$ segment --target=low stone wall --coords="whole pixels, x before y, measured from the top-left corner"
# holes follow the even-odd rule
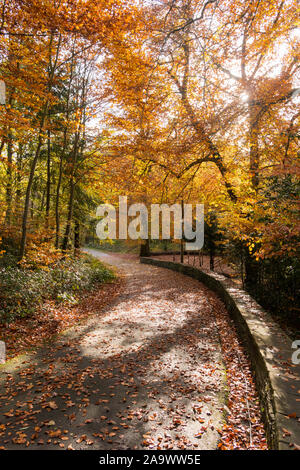
[[[259,394],[262,414],[265,426],[269,449],[276,449],[285,450],[293,448],[292,443],[300,446],[300,404],[299,400],[300,382],[300,365],[292,365],[291,358],[293,352],[292,341],[272,319],[270,315],[259,306],[250,295],[238,287],[230,280],[221,275],[210,272],[206,272],[194,267],[178,263],[150,258],[140,258],[141,263],[149,264],[173,270],[197,279],[219,295],[235,323],[239,335],[249,355]]]

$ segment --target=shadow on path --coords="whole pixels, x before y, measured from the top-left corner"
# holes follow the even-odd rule
[[[218,441],[218,428],[222,426],[222,417],[225,380],[218,336],[214,319],[214,309],[224,308],[218,299],[197,281],[177,273],[137,263],[137,259],[92,253],[103,260],[120,268],[126,277],[126,287],[111,305],[83,325],[74,328],[50,346],[39,350],[29,362],[16,367],[16,371],[1,374],[7,378],[1,390],[0,447],[11,448],[129,449],[142,448],[194,448],[215,449]]]

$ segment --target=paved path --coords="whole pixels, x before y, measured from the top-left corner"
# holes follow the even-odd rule
[[[140,264],[134,256],[107,254],[89,250],[95,256],[119,269],[125,277],[125,286],[121,294],[110,306],[82,326],[74,328],[66,335],[59,338],[51,347],[40,349],[32,358],[14,366],[6,368],[0,372],[5,383],[2,387],[0,401],[0,447],[11,448],[56,448],[85,449],[184,448],[215,449],[219,438],[218,429],[222,428],[223,417],[225,377],[214,313],[216,309],[224,308],[216,296],[195,280],[171,271]]]

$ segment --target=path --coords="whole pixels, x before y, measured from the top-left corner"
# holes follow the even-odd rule
[[[0,447],[10,448],[55,448],[86,449],[183,448],[216,449],[219,436],[217,429],[222,428],[225,379],[217,330],[215,325],[214,308],[224,308],[216,296],[195,280],[171,271],[140,264],[136,258],[125,255],[106,254],[90,250],[104,261],[116,266],[124,273],[126,280],[124,290],[111,306],[94,317],[84,325],[73,329],[65,336],[60,337],[51,347],[42,349],[29,361],[0,373],[6,380],[6,390],[1,389]]]

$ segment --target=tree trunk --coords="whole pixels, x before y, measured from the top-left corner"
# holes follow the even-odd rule
[[[250,150],[250,163],[249,167],[251,178],[252,185],[253,189],[257,192],[259,184],[259,151],[258,138],[259,128],[257,112],[253,109],[250,109],[250,126],[249,130]]]
[[[22,220],[22,234],[20,246],[20,252],[19,257],[21,261],[24,258],[27,235],[27,223],[30,205],[31,192],[34,176],[36,165],[39,158],[42,145],[42,136],[40,131],[38,143],[36,150],[35,155],[31,165],[29,178],[27,186],[26,193],[24,208]]]
[[[7,145],[7,169],[6,171],[7,175],[6,196],[6,208],[7,206],[5,221],[9,226],[11,222],[12,202],[12,158],[13,152],[12,141],[12,137],[10,133],[9,133]]]
[[[46,216],[45,225],[47,230],[49,227],[50,204],[50,199],[51,193],[50,195],[51,189],[51,149],[50,132],[48,129],[47,149],[47,172],[46,193]]]
[[[149,239],[147,239],[142,242],[140,246],[140,257],[149,257],[150,255],[150,244]]]
[[[20,224],[21,202],[21,184],[22,160],[22,156],[23,148],[21,144],[19,144],[19,148],[17,154],[17,160],[16,164],[17,168],[16,183],[16,188],[15,209],[15,224],[18,225]]]
[[[60,239],[60,222],[59,207],[60,191],[62,180],[62,176],[63,162],[68,142],[68,130],[67,125],[64,129],[64,134],[62,151],[60,156],[59,171],[57,186],[56,191],[55,215],[56,234],[55,239],[55,246],[58,250]],[[73,51],[72,54],[70,77],[68,87],[68,91],[66,99],[66,120],[68,126],[69,118],[69,105],[71,89],[71,85],[73,77],[74,60]]]
[[[71,228],[73,216],[74,201],[75,187],[75,166],[77,161],[79,146],[80,133],[78,131],[75,136],[75,138],[72,155],[71,165],[72,169],[71,168],[70,183],[70,193],[68,207],[68,211],[67,222],[64,236],[62,244],[62,249],[64,252],[67,250]]]
[[[60,192],[62,180],[63,160],[64,160],[65,152],[67,144],[67,128],[65,128],[64,133],[64,138],[62,151],[60,156],[59,171],[58,179],[57,183],[56,192],[55,213],[56,229],[56,233],[55,246],[58,250],[59,246],[60,232],[60,223],[59,206]]]
[[[12,204],[12,174],[13,152],[13,139],[11,129],[12,128],[8,127],[7,132],[7,174],[6,197],[6,202],[7,208],[5,221],[9,226],[11,222]],[[13,87],[11,90],[9,98],[9,115],[13,107],[14,101],[15,88]],[[11,58],[9,54],[9,61]],[[3,140],[3,144],[6,142]]]
[[[73,180],[72,178],[70,185],[70,193],[68,207],[68,211],[67,222],[64,236],[62,244],[62,251],[66,252],[68,247],[69,238],[71,230],[72,221],[73,215],[74,199],[75,185]]]
[[[77,255],[79,254],[80,246],[80,224],[78,220],[75,220],[74,229],[74,251],[75,255]]]

